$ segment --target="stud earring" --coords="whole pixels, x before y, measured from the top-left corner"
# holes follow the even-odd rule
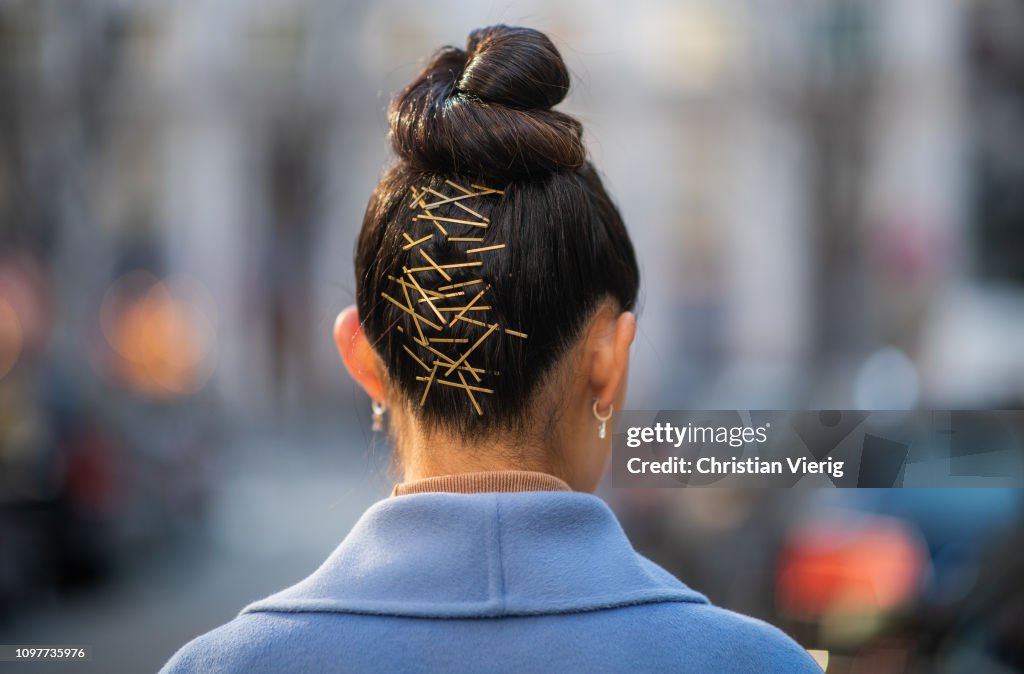
[[[373,401],[371,406],[372,416],[372,431],[379,432],[384,430],[384,415],[386,408],[383,402]]]
[[[595,399],[593,407],[593,413],[596,419],[600,422],[599,427],[598,435],[600,439],[606,439],[606,429],[607,421],[612,417],[613,409],[613,405],[609,405],[607,413],[603,415],[599,413],[598,408],[599,401]]]

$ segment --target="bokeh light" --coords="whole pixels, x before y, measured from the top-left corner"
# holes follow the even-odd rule
[[[0,380],[14,367],[20,354],[22,346],[22,332],[20,320],[13,308],[4,298],[0,296]]]
[[[122,276],[109,289],[101,306],[100,317],[102,332],[113,354],[110,373],[123,384],[143,394],[156,397],[184,395],[198,391],[212,374],[215,357],[216,333],[213,320],[194,292],[187,294],[199,286],[198,282],[180,278],[172,282],[164,281],[145,271],[135,271]]]

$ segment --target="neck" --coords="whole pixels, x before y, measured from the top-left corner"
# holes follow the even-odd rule
[[[427,435],[419,432],[403,433],[398,444],[403,480],[407,482],[426,478],[467,473],[514,470],[524,470],[545,473],[567,480],[564,468],[556,458],[558,454],[552,447],[530,443],[519,443],[490,439],[470,444],[447,434],[436,433]]]

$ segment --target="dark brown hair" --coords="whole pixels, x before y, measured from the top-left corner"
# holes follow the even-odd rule
[[[423,421],[469,437],[526,429],[531,400],[545,377],[578,340],[585,323],[601,301],[610,298],[624,311],[634,307],[640,280],[634,251],[622,218],[586,155],[579,121],[553,108],[569,91],[569,73],[557,49],[543,33],[527,28],[498,25],[471,32],[465,50],[445,46],[392,102],[389,113],[391,145],[399,160],[384,174],[369,201],[356,250],[357,302],[365,333],[386,366],[391,387]],[[485,381],[492,394],[475,396],[483,414],[478,414],[462,389],[436,385],[421,405],[424,369],[436,357],[413,341],[418,321],[383,296],[400,292],[390,276],[401,276],[403,268],[423,265],[420,249],[438,263],[461,263],[473,258],[462,245],[438,235],[411,249],[406,245],[416,191],[426,187],[447,195],[453,192],[446,180],[461,185],[483,185],[504,191],[466,203],[490,222],[486,229],[445,221],[450,237],[482,237],[477,246],[507,244],[476,268],[450,268],[451,284],[480,277],[487,286],[488,320],[529,335],[525,340],[501,334],[480,344],[473,355],[476,365],[496,373]],[[446,334],[475,342],[482,331],[478,325],[454,321]],[[430,212],[456,221],[467,216],[451,202]]]

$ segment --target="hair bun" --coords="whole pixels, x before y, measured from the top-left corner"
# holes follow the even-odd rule
[[[586,160],[581,124],[572,117],[550,109],[564,99],[569,87],[569,73],[558,51],[546,35],[530,28],[497,25],[472,31],[465,50],[450,47],[442,48],[419,74],[392,102],[389,113],[391,146],[401,158],[420,169],[431,173],[468,173],[508,178],[529,177],[581,166]]]
[[[557,49],[547,36],[533,29],[518,27],[495,26],[474,31],[470,34],[467,44],[468,61],[456,87],[459,92],[476,97],[483,101],[526,109],[549,109],[561,102],[569,89],[569,73]]]

